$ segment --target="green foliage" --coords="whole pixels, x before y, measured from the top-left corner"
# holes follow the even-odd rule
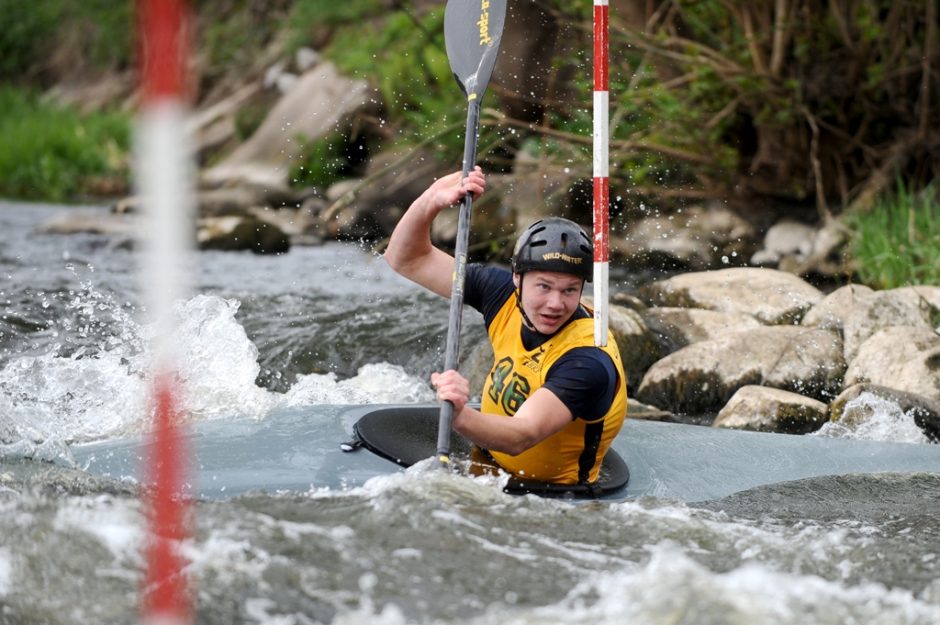
[[[347,174],[350,167],[350,163],[346,150],[346,140],[344,136],[337,133],[313,142],[304,141],[304,161],[293,168],[290,173],[289,179],[292,186],[306,187],[311,186],[325,188],[341,179]]]
[[[462,93],[454,81],[444,47],[443,30],[443,6],[424,15],[416,15],[409,6],[391,12],[379,2],[362,0],[343,3],[303,0],[296,5],[293,18],[294,28],[305,28],[302,19],[326,21],[336,25],[332,40],[323,53],[345,73],[368,80],[379,92],[385,109],[384,116],[390,127],[386,128],[394,141],[412,145],[440,133],[440,139],[433,147],[456,161],[462,153],[463,132],[443,132],[465,117],[466,105]],[[487,143],[487,131],[483,130],[480,145]],[[378,14],[382,19],[369,19]]]
[[[254,65],[258,55],[287,21],[286,11],[282,6],[286,1],[260,2],[249,0],[203,0],[196,5],[201,27],[196,44],[206,60],[202,68],[203,79],[211,81]]]
[[[260,127],[271,108],[271,104],[265,101],[246,104],[236,112],[234,123],[235,123],[235,137],[241,141],[245,141]]]
[[[37,97],[9,88],[0,88],[0,195],[13,198],[61,201],[78,199],[88,191],[90,180],[98,176],[127,176],[127,155],[130,138],[130,120],[126,115],[114,113],[100,113],[82,116],[73,110],[42,103]]]
[[[327,53],[343,70],[361,77],[366,77],[375,82],[390,118],[398,121],[407,138],[415,140],[434,134],[465,115],[466,105],[463,96],[452,75],[443,42],[443,11],[434,11],[417,23],[405,12],[399,11],[388,16],[384,23],[354,29],[346,29],[338,33]],[[445,139],[448,151],[456,149],[459,155],[462,145],[462,133],[455,133]]]
[[[21,76],[25,69],[32,67],[43,54],[44,44],[53,33],[63,11],[62,3],[47,2],[27,3],[20,0],[0,0],[0,13],[3,17],[3,27],[0,31],[0,77],[7,78]]]
[[[351,23],[379,14],[386,10],[380,0],[297,0],[292,8],[290,20],[294,29],[303,31],[313,24],[339,25]]]
[[[911,193],[900,180],[895,195],[879,202],[870,211],[846,215],[846,221],[852,232],[851,251],[860,281],[874,288],[884,289],[917,284],[940,284],[940,200],[933,184],[929,185],[919,194]]]
[[[131,63],[133,30],[132,3],[109,0],[84,0],[80,3],[69,0],[43,0],[31,3],[18,0],[0,0],[0,11],[3,27],[0,31],[0,78],[20,78],[40,73],[46,70],[53,52],[68,48],[72,56],[66,61],[74,64],[73,69],[82,64],[98,69],[127,66]]]

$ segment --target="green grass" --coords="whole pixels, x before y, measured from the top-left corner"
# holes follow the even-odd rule
[[[940,286],[940,200],[933,183],[917,194],[910,192],[900,181],[895,196],[879,201],[868,213],[848,215],[846,221],[852,232],[851,251],[859,278],[863,283],[878,289],[894,288],[907,285],[931,284]]]
[[[130,117],[116,113],[100,113],[84,116],[74,110],[44,103],[35,95],[11,88],[0,88],[0,196],[21,199],[39,199],[58,202],[79,200],[87,197],[96,178],[127,177],[130,136]]]
[[[64,62],[73,62],[69,67],[81,71],[84,64],[92,68],[103,69],[129,66],[133,56],[133,5],[129,2],[115,2],[111,0],[43,0],[31,3],[20,0],[0,0],[0,22],[4,23],[0,36],[0,78],[20,82],[23,78],[38,79],[50,69],[51,57],[64,46],[74,53]]]

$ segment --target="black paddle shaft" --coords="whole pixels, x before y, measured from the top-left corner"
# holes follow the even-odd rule
[[[465,178],[475,165],[481,100],[496,62],[505,19],[507,0],[449,0],[445,9],[445,44],[451,68],[458,83],[468,99],[468,108],[462,171]],[[472,202],[472,196],[467,194],[460,205],[455,251],[455,257],[445,356],[445,370],[456,369],[459,355],[459,343]],[[449,462],[451,432],[454,409],[452,402],[446,401],[441,404],[437,446],[437,459],[443,463]]]
[[[451,293],[444,370],[456,369],[459,357],[459,342],[464,294],[465,277],[469,240],[469,228],[473,197],[469,192],[463,199],[458,212],[458,233],[454,255],[454,270]],[[476,136],[479,120],[479,107],[478,100],[472,100],[469,104],[467,122],[467,136],[464,153],[463,176],[466,177],[475,162],[476,144]],[[439,458],[446,457],[450,454],[450,438],[454,409],[454,405],[449,401],[444,401],[441,406],[438,435],[437,454]]]

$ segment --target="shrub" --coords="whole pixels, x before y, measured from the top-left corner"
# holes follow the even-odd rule
[[[0,88],[0,195],[23,199],[41,199],[53,201],[77,200],[89,192],[92,178],[104,176],[128,176],[127,156],[130,140],[130,120],[126,115],[115,113],[97,113],[83,116],[71,109],[43,103],[37,96],[8,88]]]

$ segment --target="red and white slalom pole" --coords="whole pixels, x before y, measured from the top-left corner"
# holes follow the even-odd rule
[[[608,0],[594,0],[593,27],[593,181],[594,271],[593,275],[594,323],[594,337],[596,346],[606,346],[608,334],[609,282],[609,164],[608,142],[609,138],[608,53],[608,35],[609,31],[608,14]]]
[[[186,71],[188,24],[186,0],[137,0],[142,100],[135,139],[135,179],[143,210],[141,236],[142,256],[141,273],[144,304],[153,327],[151,396],[154,418],[147,482],[149,487],[146,571],[141,592],[141,619],[148,625],[183,625],[191,622],[193,609],[181,546],[188,538],[188,503],[184,492],[188,463],[180,419],[184,412],[178,380],[174,304],[185,296],[186,270],[193,230],[193,161],[185,126],[187,112]]]

